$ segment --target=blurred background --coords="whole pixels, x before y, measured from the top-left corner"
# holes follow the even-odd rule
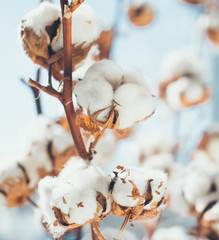
[[[202,5],[191,5],[179,0],[147,0],[156,13],[152,22],[144,27],[135,27],[128,18],[127,11],[130,1],[126,0],[85,0],[93,9],[105,28],[109,28],[116,23],[117,33],[112,45],[111,56],[115,62],[125,70],[129,67],[135,67],[148,77],[152,92],[156,96],[156,113],[148,120],[138,124],[135,130],[138,135],[145,136],[158,133],[164,136],[167,141],[174,142],[181,140],[183,143],[177,155],[177,161],[187,164],[190,153],[197,145],[204,131],[216,125],[219,120],[219,58],[217,50],[206,37],[200,36],[200,28],[197,21],[200,14],[205,13]],[[2,29],[1,40],[1,70],[2,74],[0,99],[1,105],[0,146],[0,167],[4,165],[17,150],[17,137],[20,129],[36,117],[34,102],[31,91],[21,82],[20,77],[26,80],[30,78],[35,79],[37,67],[24,52],[19,35],[18,27],[24,15],[29,11],[39,5],[38,0],[30,1],[25,0],[9,2],[3,0],[0,15]],[[204,62],[204,81],[213,91],[212,97],[200,105],[184,109],[177,114],[162,102],[158,95],[158,87],[161,74],[160,70],[161,64],[165,56],[172,51],[183,48],[191,49],[197,52]],[[0,210],[0,240],[22,240],[51,239],[40,230],[38,219],[34,217],[33,210],[28,205],[21,209],[14,209]],[[134,156],[131,139],[121,141],[117,146],[116,152],[111,162],[103,168],[107,174],[118,165],[139,165]],[[43,112],[50,117],[56,117],[60,112],[61,104],[55,99],[41,92],[41,97]],[[47,72],[42,69],[42,81],[47,82]],[[57,5],[60,1],[52,1]]]

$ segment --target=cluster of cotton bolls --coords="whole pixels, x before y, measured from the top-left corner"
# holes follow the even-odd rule
[[[148,137],[142,136],[135,137],[131,140],[133,140],[133,147],[136,160],[137,159],[139,159],[140,164],[146,169],[154,169],[161,170],[165,171],[168,175],[168,181],[172,181],[175,177],[177,178],[183,174],[183,171],[184,167],[180,164],[175,162],[174,159],[174,153],[176,146],[175,146],[169,142],[160,134],[155,134],[151,135],[146,136]]]
[[[213,10],[206,14],[200,16],[198,22],[201,28],[201,30],[205,31],[208,37],[213,44],[218,45],[219,45],[219,10],[217,9],[213,9]]]
[[[63,34],[62,23],[61,8],[58,6],[46,1],[40,4],[40,6],[30,11],[24,17],[21,26],[21,37],[24,49],[32,60],[36,63],[48,69],[48,64],[53,64],[52,72],[55,79],[60,80],[61,76],[60,73],[63,67],[63,56],[62,52],[63,46]],[[73,51],[72,49],[73,65],[74,69],[86,63],[84,61],[90,51],[90,55],[98,55],[99,51],[90,48],[99,37],[101,30],[100,24],[90,6],[85,4],[83,4],[75,10],[72,15],[72,43]]]
[[[155,13],[151,6],[144,0],[134,0],[129,4],[128,11],[128,16],[131,22],[134,26],[136,26],[140,27],[148,25],[154,18]]]
[[[33,193],[36,186],[40,178],[52,173],[54,170],[55,164],[54,162],[56,157],[66,150],[73,147],[73,142],[70,134],[52,120],[43,116],[40,116],[22,130],[18,139],[19,145],[18,152],[15,156],[12,164],[8,168],[7,166],[1,170],[0,187],[0,195],[2,204],[11,207],[22,206]]]
[[[130,69],[123,73],[122,69],[111,61],[107,60],[103,60],[96,63],[89,68],[83,80],[79,81],[76,85],[74,91],[76,95],[79,105],[88,110],[88,113],[92,116],[96,115],[96,124],[107,122],[111,115],[114,114],[112,120],[111,126],[115,128],[124,129],[131,127],[135,123],[143,120],[153,114],[154,110],[154,104],[152,95],[144,77],[137,71],[133,69]]]
[[[206,86],[203,81],[203,64],[201,60],[197,54],[191,51],[186,50],[177,50],[169,54],[163,61],[161,69],[161,79],[159,87],[160,92],[160,96],[166,103],[169,107],[175,111],[178,111],[184,108],[196,105],[205,101],[209,97],[210,93],[209,89]]]
[[[195,163],[191,163],[187,168],[184,175],[184,178],[179,179],[173,183],[170,189],[171,193],[171,208],[179,214],[184,216],[189,215],[195,216],[197,219],[199,228],[199,232],[196,234],[201,234],[203,226],[208,226],[208,234],[214,232],[219,238],[219,230],[218,226],[219,220],[218,216],[219,188],[218,168],[214,169],[214,171],[202,167]]]
[[[47,177],[40,181],[39,186],[39,197],[40,195],[39,205],[41,209],[48,228],[53,235],[60,231],[54,231],[55,225],[64,229],[70,230],[94,221],[100,221],[106,216],[111,213],[117,216],[125,217],[133,221],[146,218],[152,218],[158,214],[160,208],[165,204],[166,190],[166,175],[161,171],[147,171],[139,169],[128,169],[118,166],[112,175],[105,177],[100,169],[78,157],[74,157],[68,161],[64,168],[57,177]]]

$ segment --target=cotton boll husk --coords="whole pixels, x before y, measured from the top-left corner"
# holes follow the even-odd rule
[[[40,4],[40,6],[32,10],[25,15],[23,20],[25,21],[25,27],[28,27],[34,30],[35,33],[39,36],[41,36],[41,31],[44,35],[45,34],[46,30],[45,28],[48,26],[52,25],[54,21],[55,21],[59,18],[61,18],[61,10],[58,6],[46,1]]]
[[[77,83],[74,90],[75,93],[79,104],[87,110],[88,106],[91,114],[99,110],[101,110],[105,108],[109,108],[112,104],[113,96],[113,90],[111,85],[102,78],[102,77],[98,76],[95,81],[89,81],[83,80]],[[107,109],[97,118],[102,121],[103,121],[107,120],[108,114],[110,110],[111,109]]]
[[[76,69],[73,73],[73,80],[85,79],[84,78],[86,73],[91,66],[96,62],[94,58],[94,57],[98,55],[99,53],[98,45],[93,45],[89,51],[87,57],[81,63],[76,66]]]
[[[85,76],[85,80],[94,80],[96,79],[98,75],[102,77],[115,89],[121,84],[122,80],[123,72],[121,68],[115,64],[114,63],[113,61],[109,60],[102,60],[92,65],[89,69]]]
[[[119,230],[112,228],[107,228],[103,230],[103,234],[105,239],[108,240],[137,240],[136,236],[132,233],[129,231],[125,230],[122,232],[119,231]],[[92,238],[89,233],[89,235],[84,236],[82,240],[92,240]]]
[[[165,57],[161,66],[161,78],[163,81],[171,79],[177,76],[181,76],[186,74],[190,74],[194,77],[198,79],[202,79],[202,74],[203,64],[201,60],[195,52],[190,51],[183,49],[181,50],[177,50],[173,52],[172,52]]]
[[[152,192],[153,198],[152,202],[153,204],[156,200],[158,203],[165,194],[167,178],[166,174],[161,171],[151,170],[146,171],[145,169],[135,168],[131,168],[133,169],[126,169],[126,171],[119,173],[118,177],[115,183],[113,188],[112,195],[113,200],[119,204],[119,205],[129,207],[134,207],[138,205],[138,203],[139,199],[133,200],[132,195],[133,186],[129,180],[130,180],[136,185],[140,192],[140,195],[143,195],[147,189],[146,188],[147,183],[150,179],[154,179],[151,182]],[[160,193],[159,196],[155,192],[162,181],[163,181],[163,186],[159,189]],[[144,209],[151,209],[151,202],[150,204],[146,205]],[[125,183],[121,180],[124,178],[125,179]]]
[[[190,78],[182,77],[167,86],[166,93],[166,100],[168,105],[174,110],[178,110],[182,108],[181,95],[185,90],[189,88],[190,82],[192,80],[188,79]]]
[[[118,109],[119,115],[119,120],[120,124],[119,128],[122,129],[127,128],[132,126],[135,122],[140,121],[149,116],[154,112],[154,104],[153,99],[150,93],[143,87],[137,84],[129,83],[122,85],[118,87],[115,93],[114,99],[119,105],[116,106],[117,111]]]
[[[188,240],[189,238],[185,231],[185,229],[180,226],[172,226],[174,227],[164,228],[160,228],[156,230],[152,237],[152,240],[184,240]]]
[[[95,148],[96,153],[94,155],[92,160],[92,164],[96,166],[102,166],[104,165],[110,160],[114,153],[116,148],[116,139],[115,135],[111,129],[106,129],[104,133],[96,145]]]

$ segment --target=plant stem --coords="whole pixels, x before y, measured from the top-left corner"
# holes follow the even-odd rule
[[[68,6],[68,0],[61,0],[62,15],[63,29],[63,38],[64,60],[64,83],[63,88],[62,101],[65,111],[67,119],[76,148],[80,157],[84,159],[89,159],[89,155],[85,147],[85,145],[81,134],[80,129],[76,124],[76,115],[73,104],[72,95],[72,36],[71,29],[72,17],[68,18],[64,17],[64,9],[65,5]]]
[[[99,222],[93,221],[94,222],[90,223],[91,227],[92,239],[95,240],[106,240],[102,234],[102,232],[100,230],[99,226]]]

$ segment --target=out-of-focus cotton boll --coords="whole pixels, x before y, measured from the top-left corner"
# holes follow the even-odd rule
[[[152,240],[184,240],[188,240],[190,239],[188,235],[186,234],[185,229],[184,229],[180,226],[175,226],[171,227],[165,228],[160,228],[156,230],[152,237]]]
[[[111,228],[107,228],[103,230],[103,234],[105,239],[108,240],[137,240],[137,238],[134,234],[129,231],[125,230],[126,231],[121,232],[117,229]],[[87,235],[81,240],[92,240],[92,238],[89,233],[89,235]]]
[[[191,204],[193,204],[197,198],[206,194],[209,192],[211,185],[211,180],[208,175],[203,174],[198,172],[194,172],[185,178],[184,186],[183,190],[185,199]]]
[[[164,60],[161,67],[161,79],[165,81],[166,80],[185,75],[191,75],[196,78],[201,79],[202,79],[203,69],[203,64],[201,60],[198,55],[194,52],[183,49],[184,50],[177,50],[167,55]]]
[[[214,137],[216,138],[212,138],[208,143],[207,146],[207,150],[212,157],[218,162],[219,162],[219,137]]]
[[[191,82],[189,86],[184,93],[184,96],[187,101],[193,103],[191,102],[196,102],[200,100],[204,95],[205,91],[203,90],[205,90],[202,85],[198,82],[197,81],[195,82]]]
[[[135,122],[143,120],[146,117],[150,116],[154,111],[154,103],[151,95],[149,91],[148,93],[142,86],[132,83],[128,83],[123,85],[122,85],[116,90],[114,100],[120,105],[117,105],[116,109],[118,110],[119,114],[120,129],[127,128],[134,124]]]

